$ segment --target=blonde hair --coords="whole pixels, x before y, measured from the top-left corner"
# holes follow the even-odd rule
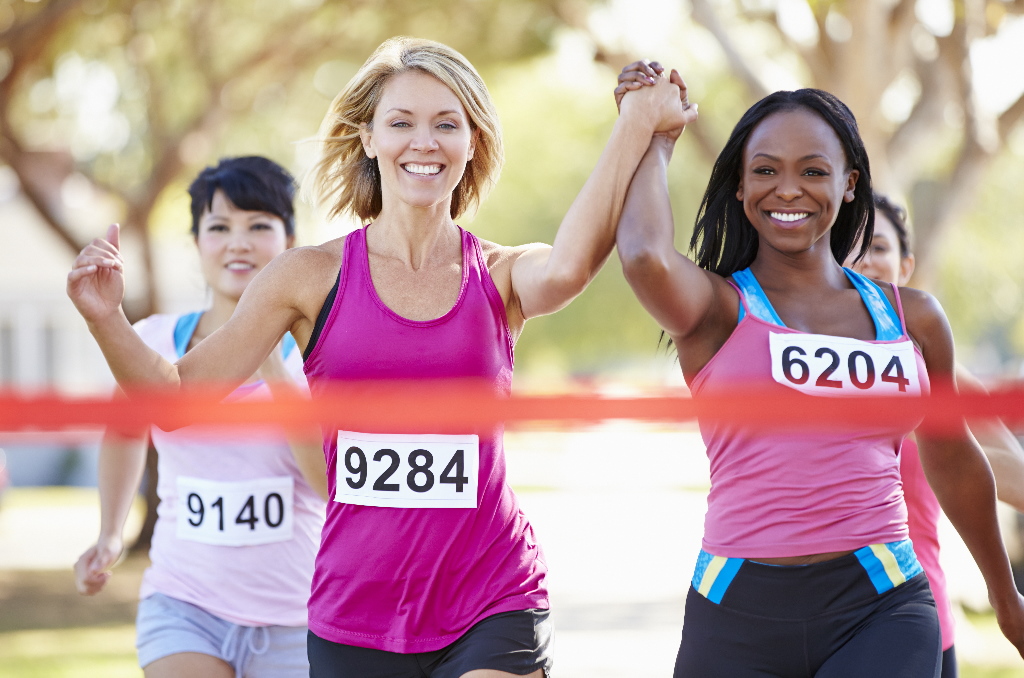
[[[366,156],[360,136],[361,125],[372,127],[374,113],[381,99],[384,87],[391,77],[412,70],[422,71],[436,78],[451,89],[466,110],[472,129],[478,132],[474,153],[452,195],[451,214],[453,219],[477,206],[496,181],[504,159],[500,125],[492,100],[481,77],[465,57],[448,46],[433,41],[404,37],[393,37],[380,45],[333,101],[320,127],[319,138],[321,146],[320,158],[311,171],[308,186],[313,200],[320,205],[329,205],[329,219],[351,212],[363,220],[377,218],[382,208],[381,180],[376,160]]]

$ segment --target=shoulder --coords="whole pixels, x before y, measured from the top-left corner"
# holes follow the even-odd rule
[[[900,292],[907,332],[919,347],[931,374],[951,374],[955,367],[953,337],[949,322],[941,305],[933,295],[918,289],[901,287]]]
[[[320,245],[291,248],[274,258],[267,266],[264,273],[277,289],[303,292],[318,289],[326,283],[328,287],[332,286],[340,270],[344,245],[344,238],[338,238]]]
[[[899,292],[908,331],[916,338],[915,331],[924,334],[949,327],[943,307],[934,296],[924,291],[914,288],[900,287]]]

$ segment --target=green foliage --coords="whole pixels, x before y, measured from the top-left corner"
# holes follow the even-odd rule
[[[1020,266],[1024,249],[1024,232],[1020,227],[1021,209],[1019,200],[1014,199],[1024,181],[1024,136],[1018,133],[1016,143],[995,161],[987,171],[976,207],[959,227],[951,231],[943,250],[936,293],[947,311],[959,347],[981,346],[988,356],[976,355],[972,357],[970,347],[964,353],[969,361],[987,363],[977,366],[985,372],[1002,366],[1014,356],[1024,355],[1024,267]]]

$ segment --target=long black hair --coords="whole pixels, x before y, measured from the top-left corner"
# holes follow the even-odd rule
[[[283,221],[287,235],[294,235],[295,230],[293,202],[297,184],[289,172],[273,161],[261,156],[223,157],[216,166],[203,169],[188,188],[191,199],[192,226],[191,231],[194,237],[198,236],[199,222],[204,212],[212,209],[213,198],[217,190],[221,190],[234,206],[241,210],[260,211],[275,215]]]
[[[757,233],[745,215],[742,201],[736,198],[743,165],[743,153],[750,134],[759,123],[774,113],[803,108],[820,116],[836,133],[845,152],[847,168],[859,171],[854,201],[842,204],[830,234],[831,249],[837,261],[844,261],[863,233],[861,254],[866,251],[873,233],[874,215],[869,160],[854,116],[848,107],[834,95],[818,89],[807,88],[794,91],[779,91],[769,95],[752,106],[738,122],[716,161],[698,213],[690,245],[699,266],[725,277],[749,266],[756,256],[758,247]]]

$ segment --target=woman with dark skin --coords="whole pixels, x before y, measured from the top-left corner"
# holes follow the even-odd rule
[[[679,131],[655,136],[633,179],[619,224],[617,244],[625,276],[639,299],[677,346],[682,371],[695,397],[753,386],[783,396],[794,389],[810,395],[925,394],[930,384],[955,389],[953,340],[945,315],[933,296],[908,288],[882,288],[840,266],[860,239],[871,242],[873,211],[869,163],[852,114],[836,97],[816,89],[773,93],[744,113],[716,162],[691,241],[697,264],[676,250],[666,171]],[[704,544],[689,595],[675,676],[938,676],[941,647],[934,603],[907,537],[906,510],[899,487],[898,452],[902,438],[915,427],[833,427],[834,431],[765,431],[737,424],[700,423],[713,466]],[[1019,651],[1024,650],[1024,601],[1016,590],[996,522],[994,482],[986,460],[965,426],[952,433],[918,435],[922,461],[937,497],[982,570],[1001,630]],[[663,75],[660,65],[637,61],[622,71],[617,100]],[[685,93],[685,85],[674,71],[671,78]]]

